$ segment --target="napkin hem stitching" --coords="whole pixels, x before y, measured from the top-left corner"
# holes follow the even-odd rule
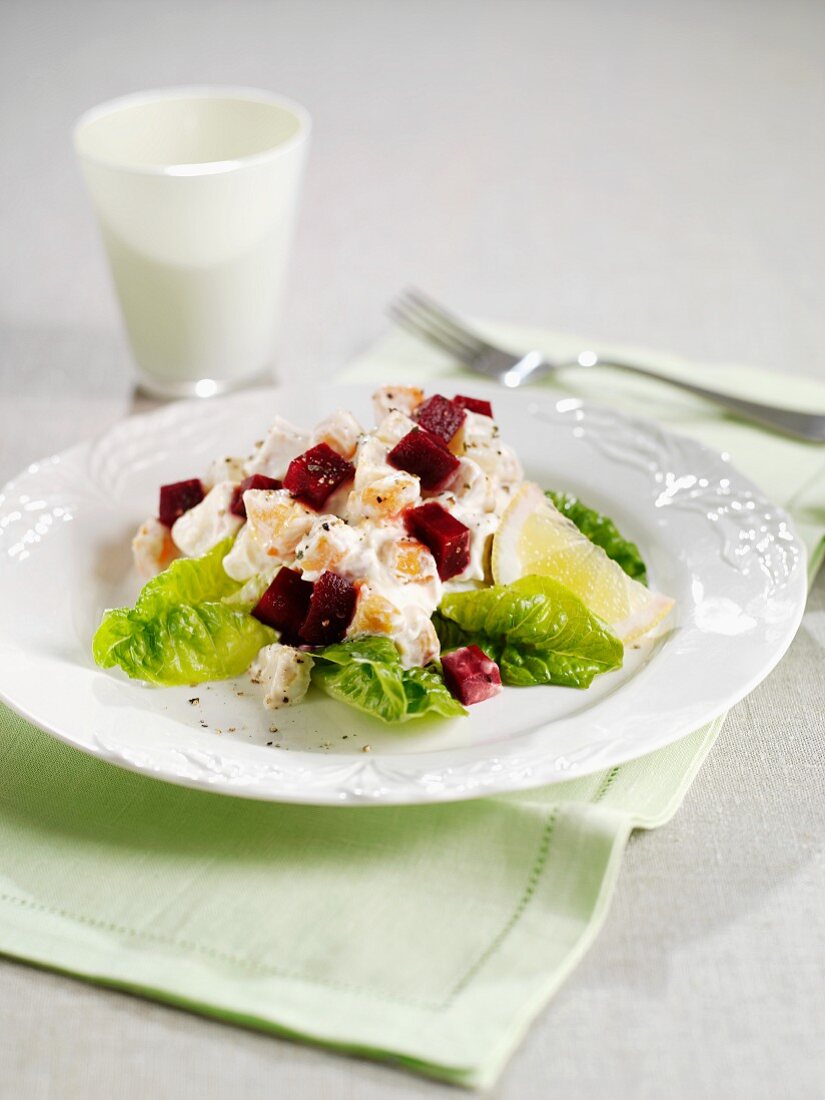
[[[5,902],[21,908],[43,913],[101,930],[131,937],[159,945],[178,948],[189,953],[202,954],[217,961],[243,967],[250,971],[263,975],[316,985],[430,1011],[440,1011],[448,1002],[429,1001],[395,995],[367,987],[282,970],[193,941],[182,940],[117,924],[6,893],[0,891],[0,902]]]
[[[525,888],[512,914],[496,936],[458,980],[440,1007],[445,1010],[463,992],[486,962],[496,953],[520,919],[534,896],[547,862],[551,840],[558,814],[558,808],[554,808],[550,813],[544,825],[537,853],[530,870]]]
[[[493,939],[453,985],[443,1000],[432,1001],[389,994],[379,990],[288,971],[273,967],[199,943],[121,925],[0,891],[0,901],[105,931],[206,956],[217,961],[243,967],[254,973],[317,985],[400,1004],[419,1009],[438,1012],[448,1009],[475,977],[478,972],[500,948],[521,918],[535,893],[546,865],[558,813],[557,806],[550,813],[545,823],[523,892],[511,915]],[[619,771],[618,765],[608,773],[592,802],[598,802],[606,793]]]
[[[605,797],[620,772],[621,764],[611,768],[603,780],[599,788],[591,801],[591,804],[597,804]]]

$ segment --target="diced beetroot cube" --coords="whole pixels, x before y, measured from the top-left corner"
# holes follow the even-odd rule
[[[300,632],[300,637],[306,644],[315,646],[331,644],[340,641],[344,636],[354,614],[357,597],[356,586],[348,580],[330,571],[325,571],[315,583],[308,612]]]
[[[463,409],[493,418],[493,413],[492,406],[489,401],[463,395],[456,395],[453,400],[454,404]]]
[[[245,519],[246,511],[243,499],[243,493],[248,490],[277,490],[283,488],[283,482],[260,474],[254,474],[245,479],[234,489],[229,510],[235,515]]]
[[[313,592],[313,583],[303,579],[298,572],[286,567],[282,567],[266,590],[253,610],[251,614],[261,622],[278,630],[285,644],[299,644],[299,633],[308,611]]]
[[[499,666],[476,645],[470,645],[443,655],[441,659],[442,670],[445,683],[449,691],[465,705],[470,705],[487,699],[501,692],[502,686]]]
[[[416,419],[420,426],[448,444],[453,438],[466,418],[466,412],[449,399],[437,393],[423,402],[416,411]]]
[[[282,485],[295,497],[315,509],[320,509],[330,494],[345,481],[354,476],[354,466],[325,443],[319,443],[293,460],[290,464]]]
[[[388,462],[396,468],[411,473],[419,477],[422,488],[430,490],[438,490],[444,487],[459,465],[459,461],[438,438],[423,429],[415,428],[401,439],[389,453]]]
[[[161,486],[160,491],[158,520],[165,525],[170,528],[178,518],[204,499],[204,490],[200,479],[195,478]]]
[[[454,517],[439,502],[431,501],[405,512],[405,523],[409,533],[426,545],[434,557],[440,578],[446,580],[463,572],[468,566],[470,559],[470,529]]]

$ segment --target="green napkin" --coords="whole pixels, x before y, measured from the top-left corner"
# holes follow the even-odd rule
[[[721,718],[670,747],[598,775],[521,794],[439,807],[328,809],[260,804],[181,789],[116,769],[59,744],[0,706],[0,952],[238,1023],[382,1059],[459,1084],[484,1087],[494,1080],[532,1020],[592,942],[608,908],[626,839],[633,828],[658,826],[674,813],[719,731]],[[627,408],[659,418],[732,454],[735,462],[792,510],[808,545],[813,568],[822,555],[825,526],[825,450],[787,441],[720,417],[710,407],[657,386],[604,375],[598,383],[583,374],[564,380],[567,390]],[[399,336],[357,364],[358,377],[432,377],[449,364]],[[825,408],[825,386],[748,371],[718,370],[713,379],[778,401],[785,392]],[[541,343],[550,351],[558,342],[543,333]],[[533,334],[503,334],[533,344]]]

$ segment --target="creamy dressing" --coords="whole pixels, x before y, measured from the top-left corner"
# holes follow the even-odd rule
[[[176,547],[187,556],[199,556],[233,532],[239,533],[223,564],[227,574],[254,592],[262,591],[281,566],[292,568],[313,582],[328,570],[345,577],[358,587],[357,607],[346,637],[380,633],[394,640],[405,667],[422,666],[439,656],[439,643],[430,619],[445,593],[470,589],[489,583],[489,549],[502,512],[524,476],[516,453],[503,443],[493,418],[469,411],[450,448],[460,461],[458,469],[442,492],[423,492],[418,478],[389,464],[389,451],[417,425],[410,415],[424,398],[419,388],[388,386],[373,397],[379,423],[366,433],[350,413],[340,410],[322,420],[311,433],[277,417],[248,459],[224,458],[213,463],[205,480],[214,484],[201,503],[178,518],[170,533]],[[355,468],[353,480],[339,487],[328,499],[321,515],[292,498],[287,490],[247,490],[243,497],[247,518],[245,523],[229,511],[232,493],[240,477],[258,473],[282,480],[292,459],[322,441],[350,460]],[[444,583],[440,580],[432,553],[406,531],[403,512],[431,500],[437,502],[471,531],[468,568]],[[297,650],[281,645],[265,647],[251,671],[254,678],[266,683],[266,706],[288,705],[304,694],[311,664],[295,664]],[[162,553],[160,532],[145,523],[135,541],[144,571],[153,552]]]
[[[176,547],[187,557],[200,557],[221,541],[238,531],[244,520],[230,512],[230,508],[235,486],[232,481],[222,481],[213,487],[200,503],[182,514],[171,527],[171,536]]]

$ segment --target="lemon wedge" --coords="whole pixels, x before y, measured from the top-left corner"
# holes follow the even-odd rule
[[[536,484],[526,482],[505,509],[492,546],[492,569],[494,581],[499,584],[509,584],[525,576],[534,575],[550,577],[562,583],[583,601],[588,609],[608,624],[621,641],[629,643],[649,632],[666,617],[675,603],[668,597],[651,591],[628,575],[599,547],[582,534],[572,521],[557,510]]]

